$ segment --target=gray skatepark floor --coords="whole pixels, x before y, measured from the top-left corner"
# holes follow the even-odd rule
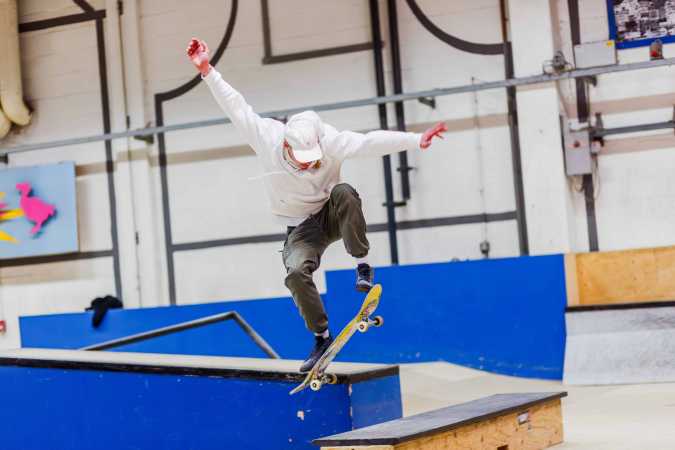
[[[633,450],[637,449],[666,450],[675,450],[675,383],[601,386],[567,386],[555,381],[527,379],[496,375],[441,362],[401,365],[401,384],[404,415],[411,415],[499,393],[567,391],[569,395],[562,400],[565,442],[554,448],[581,450]]]

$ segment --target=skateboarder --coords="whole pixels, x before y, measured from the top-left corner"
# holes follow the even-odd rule
[[[222,79],[221,74],[209,64],[209,51],[205,42],[193,38],[187,49],[188,56],[199,71],[219,105],[248,144],[253,148],[265,172],[263,177],[273,213],[285,229],[286,235],[282,256],[287,273],[285,282],[308,328],[315,336],[315,344],[309,356],[300,368],[300,372],[308,372],[332,342],[328,326],[328,318],[318,291],[313,281],[313,272],[318,269],[321,256],[329,244],[342,239],[347,252],[356,259],[356,290],[367,291],[373,286],[373,270],[368,262],[369,244],[366,235],[366,225],[359,195],[353,187],[340,181],[340,168],[345,159],[359,157],[375,157],[407,150],[429,148],[434,137],[440,137],[448,129],[442,122],[422,134],[390,131],[375,131],[364,134],[347,131],[340,132],[322,121],[314,111],[306,111],[292,116],[286,123],[257,115],[239,92]]]

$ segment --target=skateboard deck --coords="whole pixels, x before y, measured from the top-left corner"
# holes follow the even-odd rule
[[[369,318],[378,306],[383,287],[379,283],[370,289],[361,307],[353,319],[346,325],[307,375],[303,382],[291,391],[290,395],[297,393],[309,386],[312,390],[317,391],[325,384],[333,384],[337,383],[337,377],[333,374],[326,374],[325,370],[358,329],[361,332],[366,332],[372,326],[380,327],[383,323],[383,318],[380,316],[373,318]]]

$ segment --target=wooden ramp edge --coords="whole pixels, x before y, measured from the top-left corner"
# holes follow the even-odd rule
[[[499,394],[433,411],[315,440],[313,443],[323,450],[441,450],[454,448],[484,450],[541,450],[563,442],[563,432],[561,398],[567,396],[566,392],[546,393]]]

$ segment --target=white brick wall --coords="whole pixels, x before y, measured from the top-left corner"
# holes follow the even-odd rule
[[[483,91],[475,97],[471,94],[439,98],[435,111],[416,102],[405,102],[406,119],[411,128],[446,119],[454,131],[427,153],[410,152],[412,202],[396,211],[399,221],[512,211],[515,206],[505,91]],[[261,182],[248,180],[261,172],[252,154],[229,148],[243,145],[236,131],[229,125],[166,134],[172,231],[175,244],[282,232],[268,212]],[[122,52],[107,42],[113,122],[119,132],[127,114],[134,128],[155,120],[154,95],[187,83],[196,73],[183,54],[190,36],[201,36],[215,50],[229,20],[231,1],[204,0],[188,4],[178,0],[125,0],[125,15],[120,20],[123,31],[106,29],[108,41],[121,34]],[[102,114],[94,23],[92,22],[21,34],[26,98],[35,109],[34,124],[0,143],[5,146],[102,133]],[[259,112],[375,96],[376,89],[371,51],[275,65],[262,65],[263,40],[259,0],[240,1],[236,26],[229,47],[216,66]],[[669,174],[675,160],[667,137],[655,151],[648,142],[623,138],[609,142],[607,154],[600,157],[600,189],[596,205],[601,249],[673,244],[675,238]],[[141,142],[115,142],[118,225],[126,234],[121,241],[125,299],[130,306],[149,306],[168,302],[157,144],[146,148]],[[286,295],[278,243],[248,245],[177,253],[175,257],[178,303]],[[84,309],[93,297],[114,292],[111,259],[95,261],[0,269],[0,300],[10,321],[10,332],[0,346],[18,346],[15,315]],[[370,22],[367,1],[269,0],[274,55],[370,41]],[[467,54],[451,48],[428,33],[415,19],[404,0],[398,1],[404,91],[414,91],[504,78],[503,57]],[[11,166],[69,160],[78,162],[78,204],[82,249],[86,251],[110,249],[110,219],[102,142],[11,156]],[[399,231],[400,262],[413,263],[480,258],[479,243],[488,238],[494,258],[519,254],[515,221]],[[661,70],[605,77],[591,94],[595,110],[606,111],[607,127],[670,118],[670,105],[663,100],[657,107],[642,104],[645,98],[658,99],[674,92],[672,70]],[[436,25],[466,40],[490,44],[501,41],[500,4],[495,0],[417,1]],[[382,163],[379,159],[348,161],[342,176],[360,190],[369,223],[385,223]],[[163,105],[166,125],[223,116],[204,84]],[[325,120],[341,129],[368,130],[380,126],[375,106],[320,113]],[[82,12],[69,0],[24,0],[20,6],[21,23]],[[604,0],[581,1],[583,41],[607,38],[607,20]],[[582,250],[587,246],[585,210],[582,194],[571,194],[573,229],[570,237],[573,249]],[[353,266],[340,243],[333,245],[323,258],[323,270]],[[386,232],[370,234],[374,264],[386,265],[390,258]],[[570,48],[566,0],[550,1],[560,18],[556,27],[566,53]],[[621,51],[621,62],[645,60],[646,49]],[[385,2],[380,0],[384,41],[388,40]],[[391,93],[389,49],[385,44],[387,87]],[[559,144],[548,137],[541,144],[555,154]],[[568,85],[561,85],[561,98],[572,104]],[[472,125],[476,108],[483,126],[478,132]],[[141,242],[137,248],[127,233],[137,231]],[[116,2],[90,1],[98,10]],[[521,121],[521,129],[532,131],[538,126]],[[395,194],[400,197],[399,177],[395,171]],[[640,112],[628,112],[641,99]],[[119,93],[125,76],[126,97]],[[546,236],[547,228],[529,231]],[[620,156],[611,152],[620,146],[624,152]],[[321,271],[316,282],[324,288]],[[138,43],[133,37],[137,19]],[[532,184],[529,195],[541,188]],[[396,122],[390,107],[390,125]],[[557,116],[557,110],[541,112]]]

